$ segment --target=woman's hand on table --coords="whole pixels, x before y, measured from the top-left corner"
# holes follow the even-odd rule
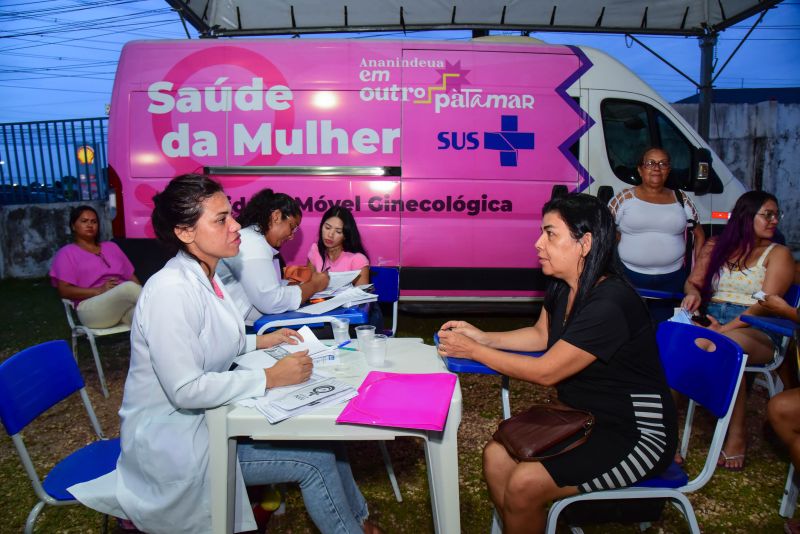
[[[268,388],[273,388],[301,383],[309,379],[313,370],[313,364],[312,360],[308,355],[308,350],[293,353],[281,359],[272,367],[264,370],[266,377],[266,383]]]
[[[456,329],[443,330],[438,333],[439,338],[438,353],[442,356],[465,358],[472,359],[475,350],[482,345],[464,333],[459,333]]]
[[[295,345],[304,340],[303,338],[297,331],[287,328],[281,328],[271,333],[258,336],[257,339],[257,348],[267,348],[286,343],[291,345]]]
[[[447,321],[440,329],[439,335],[440,339],[443,331],[448,331],[461,334],[481,344],[487,344],[486,333],[469,323],[464,321]]]

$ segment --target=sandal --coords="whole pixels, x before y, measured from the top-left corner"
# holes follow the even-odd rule
[[[744,453],[736,455],[727,455],[723,449],[720,454],[720,458],[717,463],[718,466],[734,472],[742,471],[744,469],[746,461],[746,454]],[[741,466],[732,466],[728,464],[731,462],[735,462],[741,460]]]

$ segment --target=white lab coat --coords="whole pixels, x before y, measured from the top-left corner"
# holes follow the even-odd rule
[[[94,509],[130,518],[139,529],[151,534],[184,532],[193,534],[210,532],[208,464],[208,436],[204,410],[245,398],[263,395],[267,381],[262,370],[228,371],[235,356],[255,348],[255,336],[245,336],[244,325],[230,296],[223,289],[224,300],[219,298],[198,263],[187,255],[180,253],[145,284],[136,308],[131,336],[131,360],[120,411],[122,452],[115,472],[96,480],[101,484],[115,484],[116,504],[88,483],[69,488],[77,498]],[[256,529],[238,464],[234,530]]]
[[[269,245],[263,234],[259,233],[253,225],[240,230],[241,243],[238,255],[221,261],[217,271],[227,290],[231,293],[243,317],[254,321],[264,314],[274,314],[299,309],[302,299],[302,293],[299,286],[288,286],[281,279],[281,273],[277,257],[278,251]]]

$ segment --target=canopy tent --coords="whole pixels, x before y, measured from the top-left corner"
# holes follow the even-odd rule
[[[247,0],[165,0],[204,37],[272,35],[295,35],[307,33],[437,30],[466,29],[486,33],[490,30],[616,33],[628,35],[694,84],[700,93],[698,131],[704,138],[708,138],[712,84],[722,72],[730,58],[715,73],[714,52],[719,32],[758,13],[762,14],[753,27],[759,23],[768,9],[778,4],[780,0],[477,0]],[[634,34],[651,34],[698,37],[700,41],[700,81],[695,81],[636,38]]]
[[[169,4],[185,17],[203,36],[228,36],[402,30],[476,29],[539,31],[572,31],[699,36],[720,31],[776,4],[781,0],[607,0],[599,1],[571,0],[372,0],[166,0]]]

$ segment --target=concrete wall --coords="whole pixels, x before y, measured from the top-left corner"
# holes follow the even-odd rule
[[[780,104],[773,101],[754,104],[716,104],[712,106],[709,144],[728,167],[749,189],[760,189],[774,194],[778,199],[781,208],[786,214],[779,228],[786,238],[788,246],[796,253],[800,250],[800,104]],[[696,128],[697,122],[697,106],[693,104],[675,104],[674,108]]]
[[[92,205],[99,213],[101,228],[101,240],[108,240],[111,236],[110,216],[107,202],[90,202],[0,206],[0,278],[12,277],[21,278],[45,277],[49,271],[50,263],[56,251],[62,246],[72,241],[69,225],[69,213],[72,207],[82,204]]]

